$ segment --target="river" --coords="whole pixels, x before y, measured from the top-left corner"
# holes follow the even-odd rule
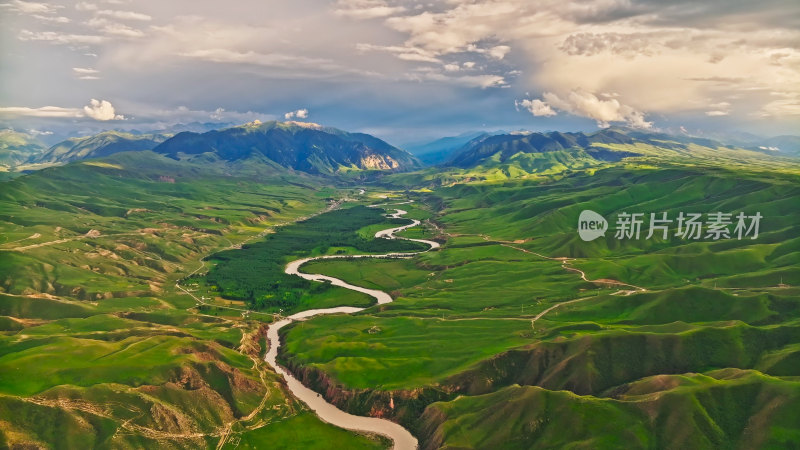
[[[393,441],[393,448],[399,450],[412,450],[418,448],[418,441],[411,433],[400,425],[386,419],[358,416],[347,413],[326,401],[321,395],[305,386],[288,371],[279,365],[276,360],[280,344],[279,330],[294,321],[301,321],[317,315],[330,314],[350,314],[364,310],[364,308],[342,306],[333,308],[308,310],[297,313],[270,325],[267,334],[269,349],[265,357],[266,362],[285,378],[290,391],[326,422],[349,430],[373,433],[385,436]],[[284,273],[299,276],[310,281],[325,282],[348,289],[364,293],[375,298],[378,305],[392,302],[391,296],[383,291],[356,286],[339,279],[323,275],[302,273],[299,268],[305,263],[316,260],[350,258],[409,258],[417,254],[439,248],[439,242],[399,237],[394,234],[421,224],[419,220],[411,219],[412,223],[379,231],[375,234],[375,238],[402,239],[428,244],[430,248],[422,252],[391,253],[375,255],[333,255],[299,259],[288,263]],[[397,208],[395,213],[387,216],[391,218],[400,218],[408,212]],[[383,205],[371,205],[375,207]]]

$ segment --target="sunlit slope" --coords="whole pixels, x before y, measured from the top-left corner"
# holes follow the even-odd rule
[[[322,262],[312,265],[317,271],[392,292],[397,300],[383,309],[351,317],[314,319],[287,331],[285,361],[331,399],[356,412],[377,408],[416,429],[428,449],[441,445],[457,448],[545,448],[560,439],[555,430],[573,429],[588,448],[614,448],[627,441],[634,447],[715,448],[798,442],[797,428],[771,411],[791,407],[782,400],[800,395],[796,379],[800,374],[800,320],[798,252],[800,185],[792,167],[695,167],[665,163],[662,168],[622,162],[609,167],[545,179],[496,183],[473,182],[421,192],[419,199],[430,207],[431,219],[426,235],[448,240],[443,249],[408,261],[372,262]],[[614,217],[624,211],[646,213],[723,212],[763,215],[758,239],[686,240],[674,237],[646,239],[646,223],[640,239],[616,240]],[[586,243],[577,235],[578,214],[588,208],[610,219],[611,230],[602,238]],[[683,380],[702,380],[690,389],[666,383],[663,394],[621,398],[630,386],[657,386],[659,380]],[[587,413],[615,417],[613,425],[603,427]],[[396,408],[387,408],[391,397]]]
[[[266,177],[257,182],[255,174],[234,178],[221,175],[230,168],[223,165],[178,163],[151,153],[120,153],[108,159],[48,169],[4,183],[0,196],[0,229],[3,237],[0,247],[1,286],[7,292],[18,294],[39,292],[85,299],[139,295],[156,292],[169,274],[182,269],[189,259],[232,242],[222,236],[255,233],[270,225],[322,208],[330,191],[321,191],[315,181],[297,176],[275,176],[270,166],[262,166]]]
[[[708,170],[686,168],[656,169],[626,167],[601,170],[591,175],[579,174],[549,183],[517,183],[502,185],[462,185],[436,191],[445,198],[446,208],[441,219],[451,233],[478,232],[500,240],[526,240],[520,247],[555,257],[581,258],[575,264],[590,271],[596,278],[614,278],[655,287],[699,283],[713,277],[720,287],[775,286],[782,281],[800,283],[800,275],[797,265],[800,230],[800,186],[798,176],[790,174],[751,174],[724,169]],[[745,238],[688,240],[675,236],[680,212],[705,214],[714,212],[762,214],[758,239]],[[605,236],[590,242],[583,242],[577,234],[578,218],[582,210],[592,210],[607,218],[610,227]],[[639,239],[617,239],[615,218],[622,212],[644,214],[645,220]],[[673,220],[667,240],[663,240],[660,231],[647,240],[650,212],[659,216],[665,212]]]
[[[228,302],[196,309],[196,300],[175,288],[176,281],[201,268],[201,257],[258,236],[269,226],[283,224],[320,211],[339,193],[308,177],[253,159],[245,165],[210,159],[179,162],[148,152],[133,152],[44,170],[3,184],[0,193],[0,290],[0,381],[0,447],[49,448],[199,448],[285,446],[299,440],[285,427],[302,426],[306,448],[325,448],[327,442],[336,441],[349,448],[386,448],[382,440],[353,434],[323,423],[287,393],[280,378],[262,362],[264,322],[243,317],[239,310],[224,309]]]
[[[116,131],[107,131],[95,135],[68,139],[52,146],[40,155],[29,161],[35,163],[62,164],[79,160],[105,157],[119,152],[150,150],[171,136],[167,134],[135,134]]]
[[[800,162],[784,153],[747,149],[713,140],[626,129],[611,128],[591,133],[521,133],[481,136],[469,142],[438,167],[412,173],[391,175],[389,179],[400,185],[436,187],[464,183],[496,182],[523,178],[539,180],[556,179],[572,173],[623,165],[693,167],[716,169],[722,167],[749,172],[799,174]]]
[[[4,171],[10,168],[23,163],[31,158],[36,157],[43,152],[46,148],[45,144],[40,141],[36,137],[26,133],[20,132],[10,129],[0,130],[0,170]]]
[[[566,391],[553,391],[531,386],[512,386],[490,394],[472,397],[463,397],[451,402],[433,404],[425,411],[423,431],[427,444],[424,448],[494,448],[511,449],[574,446],[581,448],[784,448],[798,440],[796,403],[800,400],[800,389],[795,382],[785,382],[756,372],[728,369],[708,373],[649,377],[621,387],[608,397],[579,396]]]

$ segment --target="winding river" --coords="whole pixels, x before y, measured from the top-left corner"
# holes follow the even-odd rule
[[[322,420],[339,427],[355,431],[374,433],[388,437],[393,441],[393,448],[400,450],[412,450],[418,447],[417,439],[407,430],[400,425],[389,420],[371,417],[356,416],[343,411],[328,402],[316,392],[306,387],[287,370],[280,366],[276,360],[280,345],[279,330],[294,321],[301,321],[317,315],[342,313],[349,314],[364,310],[364,308],[342,306],[333,308],[307,310],[292,315],[269,326],[267,336],[269,348],[264,360],[286,379],[289,390],[319,416]],[[333,285],[364,293],[375,298],[378,304],[392,303],[392,298],[385,292],[353,285],[336,278],[317,274],[308,274],[300,271],[300,267],[307,262],[317,260],[347,258],[408,258],[440,247],[438,242],[432,241],[399,237],[394,234],[421,224],[418,220],[412,219],[411,223],[403,226],[377,231],[375,238],[402,239],[428,244],[430,249],[420,252],[391,253],[374,255],[334,255],[306,258],[293,261],[286,266],[285,273],[299,276],[308,280],[320,282],[329,282]],[[400,218],[408,212],[397,208],[395,213],[387,216],[391,218]],[[371,207],[388,206],[386,205],[371,205]]]

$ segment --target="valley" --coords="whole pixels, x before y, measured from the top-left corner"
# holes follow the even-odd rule
[[[526,1],[522,0],[349,0],[257,1],[5,0],[0,9],[0,450],[769,450],[800,448],[800,2],[601,0]]]
[[[713,157],[704,149],[626,142],[605,144],[622,159],[558,168],[523,164],[526,153],[563,152],[522,147],[508,159],[492,153],[473,166],[396,172],[303,170],[277,165],[260,155],[234,156],[210,152],[174,159],[153,151],[120,152],[100,159],[81,160],[3,181],[0,316],[0,420],[4,445],[52,446],[58,432],[67,447],[282,448],[400,448],[539,448],[569,445],[577,439],[593,448],[780,447],[797,439],[799,310],[798,213],[800,165],[745,150],[725,149]],[[672,223],[668,239],[617,239],[613,232],[587,243],[575,231],[579,212],[589,209],[609,218],[620,212],[757,212],[764,216],[757,239],[683,239]]]

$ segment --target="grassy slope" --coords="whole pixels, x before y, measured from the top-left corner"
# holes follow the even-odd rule
[[[755,370],[748,389],[765,392],[773,387],[793,397],[800,393],[792,377],[800,377],[797,288],[777,288],[778,283],[799,284],[797,243],[800,193],[796,168],[734,165],[696,168],[679,165],[657,169],[648,165],[624,163],[620,166],[541,181],[462,184],[425,194],[426,202],[441,209],[435,218],[450,234],[443,250],[406,261],[315,263],[308,268],[362,285],[390,290],[397,301],[378,310],[350,317],[317,318],[288,330],[285,360],[318,386],[355,389],[371,387],[395,392],[398,417],[421,432],[428,443],[478,448],[510,441],[509,448],[549,445],[553,438],[527,431],[535,441],[514,441],[522,429],[489,425],[491,416],[503,417],[504,397],[489,398],[486,410],[441,406],[438,412],[429,408],[426,422],[413,420],[432,399],[453,398],[455,392],[469,395],[456,402],[469,402],[474,394],[498,395],[516,384],[581,393],[601,411],[618,408],[605,401],[615,387],[657,376],[701,372],[712,378],[696,392],[670,391],[677,409],[646,420],[635,407],[617,411],[620,430],[576,446],[609,447],[629,430],[643,446],[685,443],[703,448],[747,443],[727,418],[712,412],[692,429],[680,430],[680,424],[696,414],[692,396],[730,396],[733,408],[750,398],[712,376],[713,371],[731,367]],[[667,212],[760,212],[764,216],[758,240],[685,242],[678,239],[618,242],[612,235],[587,244],[579,240],[575,229],[578,213],[589,208],[609,217],[622,211]],[[747,409],[736,412],[752,422],[761,442],[797,442],[796,429],[765,412]],[[570,266],[584,269],[590,279],[609,278],[649,288],[649,292],[623,296],[609,294],[622,288],[584,282],[573,272],[563,270],[560,262],[544,259],[523,250],[553,257],[571,256]],[[535,423],[545,413],[555,430],[570,428],[570,408],[559,406],[557,412],[532,400],[533,406],[521,401],[520,423]],[[452,428],[462,421],[473,421],[475,434],[461,435],[425,428],[436,422]],[[550,305],[585,297],[591,299],[554,310],[531,327],[530,318]],[[375,398],[360,394],[338,397],[341,404],[356,411]],[[420,404],[403,393],[437,391]],[[569,395],[557,394],[553,404],[569,403]],[[527,387],[536,396],[556,394]],[[588,422],[586,434],[596,435]]]
[[[337,195],[307,177],[276,176],[266,167],[237,178],[222,175],[219,166],[178,164],[149,154],[120,154],[108,159],[64,166],[3,183],[0,193],[0,225],[4,242],[0,244],[0,283],[7,294],[0,294],[0,446],[27,445],[57,448],[194,448],[215,447],[224,435],[227,441],[263,445],[264,439],[286,444],[285,424],[300,423],[309,436],[355,448],[385,448],[385,442],[336,429],[320,421],[287,393],[279,377],[260,360],[259,347],[263,350],[262,325],[257,321],[243,320],[237,312],[211,307],[199,313],[192,309],[195,301],[174,291],[174,281],[199,267],[199,257],[252,237],[269,225],[283,224],[324,208],[326,198]],[[100,237],[83,237],[88,230],[99,230]]]

